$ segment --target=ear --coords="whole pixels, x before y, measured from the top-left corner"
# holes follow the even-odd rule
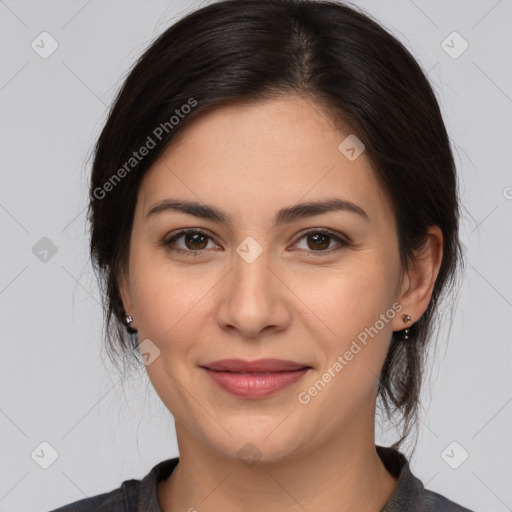
[[[123,304],[124,310],[127,315],[132,315],[133,309],[132,297],[130,280],[128,271],[123,270],[120,274],[118,281],[118,286],[121,297]]]
[[[393,321],[393,330],[396,331],[409,327],[413,324],[423,315],[429,304],[442,261],[443,249],[443,235],[441,229],[437,226],[431,226],[428,231],[426,242],[420,251],[416,253],[407,270],[404,270],[404,275],[400,293],[398,300],[403,308]],[[412,320],[406,324],[402,319],[403,314],[411,315]]]

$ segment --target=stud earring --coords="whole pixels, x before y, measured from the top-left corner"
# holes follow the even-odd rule
[[[137,329],[134,328],[130,325],[133,321],[133,319],[131,315],[126,315],[124,319],[124,322],[128,333],[133,334],[138,332]]]
[[[401,331],[399,331],[401,340],[405,340],[404,341],[409,339],[409,335],[410,327],[412,327],[412,324],[411,326],[404,329]],[[407,314],[403,314],[402,317],[403,322],[406,324],[412,320],[411,316]]]

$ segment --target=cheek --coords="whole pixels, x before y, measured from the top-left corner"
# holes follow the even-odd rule
[[[340,267],[326,275],[303,277],[297,281],[297,293],[317,316],[313,316],[309,328],[316,345],[323,353],[321,366],[302,389],[306,394],[303,399],[311,399],[313,407],[320,415],[322,410],[337,408],[342,416],[353,417],[361,403],[370,403],[377,390],[376,384],[389,347],[392,329],[392,319],[399,313],[393,308],[394,298],[393,294],[399,269],[391,250],[388,255],[368,250],[356,253]]]
[[[130,273],[131,274],[133,307],[140,339],[149,338],[164,352],[175,352],[190,345],[199,338],[203,319],[210,318],[205,310],[209,305],[209,295],[220,277],[214,272],[206,272],[198,267],[189,267],[173,264],[153,248],[141,249],[132,253]]]
[[[156,392],[164,403],[180,421],[189,425],[189,430],[194,431],[200,423],[198,419],[189,421],[199,414],[190,398],[190,384],[194,378],[194,355],[204,327],[204,322],[211,317],[205,310],[208,305],[208,293],[213,287],[212,277],[205,278],[197,272],[193,275],[190,270],[178,269],[176,265],[156,264],[153,258],[134,257],[131,271],[134,312],[138,320],[139,340],[149,339],[159,349],[159,356],[145,368]]]
[[[342,348],[345,343],[355,337],[364,329],[371,326],[392,306],[398,273],[397,266],[390,257],[369,251],[354,252],[335,268],[304,272],[294,278],[290,286],[299,299],[304,303],[304,316],[315,320],[325,333],[324,340],[330,340],[338,348]]]
[[[195,325],[192,319],[196,318],[200,310],[200,299],[207,292],[208,288],[190,282],[186,285],[182,285],[178,280],[169,278],[159,273],[154,275],[146,271],[142,281],[139,281],[134,309],[137,315],[139,326],[139,332],[143,332],[145,336],[157,340],[161,343],[165,343],[171,339],[176,339],[178,333],[184,334],[187,329],[191,329]]]

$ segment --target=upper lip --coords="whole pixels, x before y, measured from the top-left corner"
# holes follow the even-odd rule
[[[269,372],[292,371],[310,367],[306,365],[292,361],[277,359],[261,359],[253,361],[248,361],[240,359],[224,359],[208,363],[202,366],[211,370],[220,371],[243,372],[259,373],[260,372]]]

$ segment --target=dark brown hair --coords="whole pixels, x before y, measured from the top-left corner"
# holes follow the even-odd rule
[[[231,102],[257,101],[289,94],[298,94],[329,111],[336,122],[346,127],[362,141],[376,175],[388,196],[397,221],[400,258],[405,269],[415,252],[423,246],[428,227],[440,226],[444,238],[443,259],[428,308],[411,330],[409,340],[402,341],[399,333],[394,333],[379,381],[379,398],[388,417],[400,416],[401,437],[393,446],[398,447],[417,423],[426,348],[438,320],[440,296],[453,288],[457,267],[462,262],[458,234],[459,209],[455,166],[448,137],[434,92],[419,64],[401,43],[367,14],[354,6],[330,1],[292,0],[226,0],[207,5],[189,14],[170,27],[155,40],[138,60],[122,85],[95,148],[90,191],[91,256],[101,287],[105,312],[105,333],[110,358],[130,363],[139,340],[127,333],[122,321],[125,314],[118,288],[118,276],[126,267],[134,210],[141,181],[147,171],[177,134],[194,119],[209,109]],[[143,146],[150,149],[140,155]]]

